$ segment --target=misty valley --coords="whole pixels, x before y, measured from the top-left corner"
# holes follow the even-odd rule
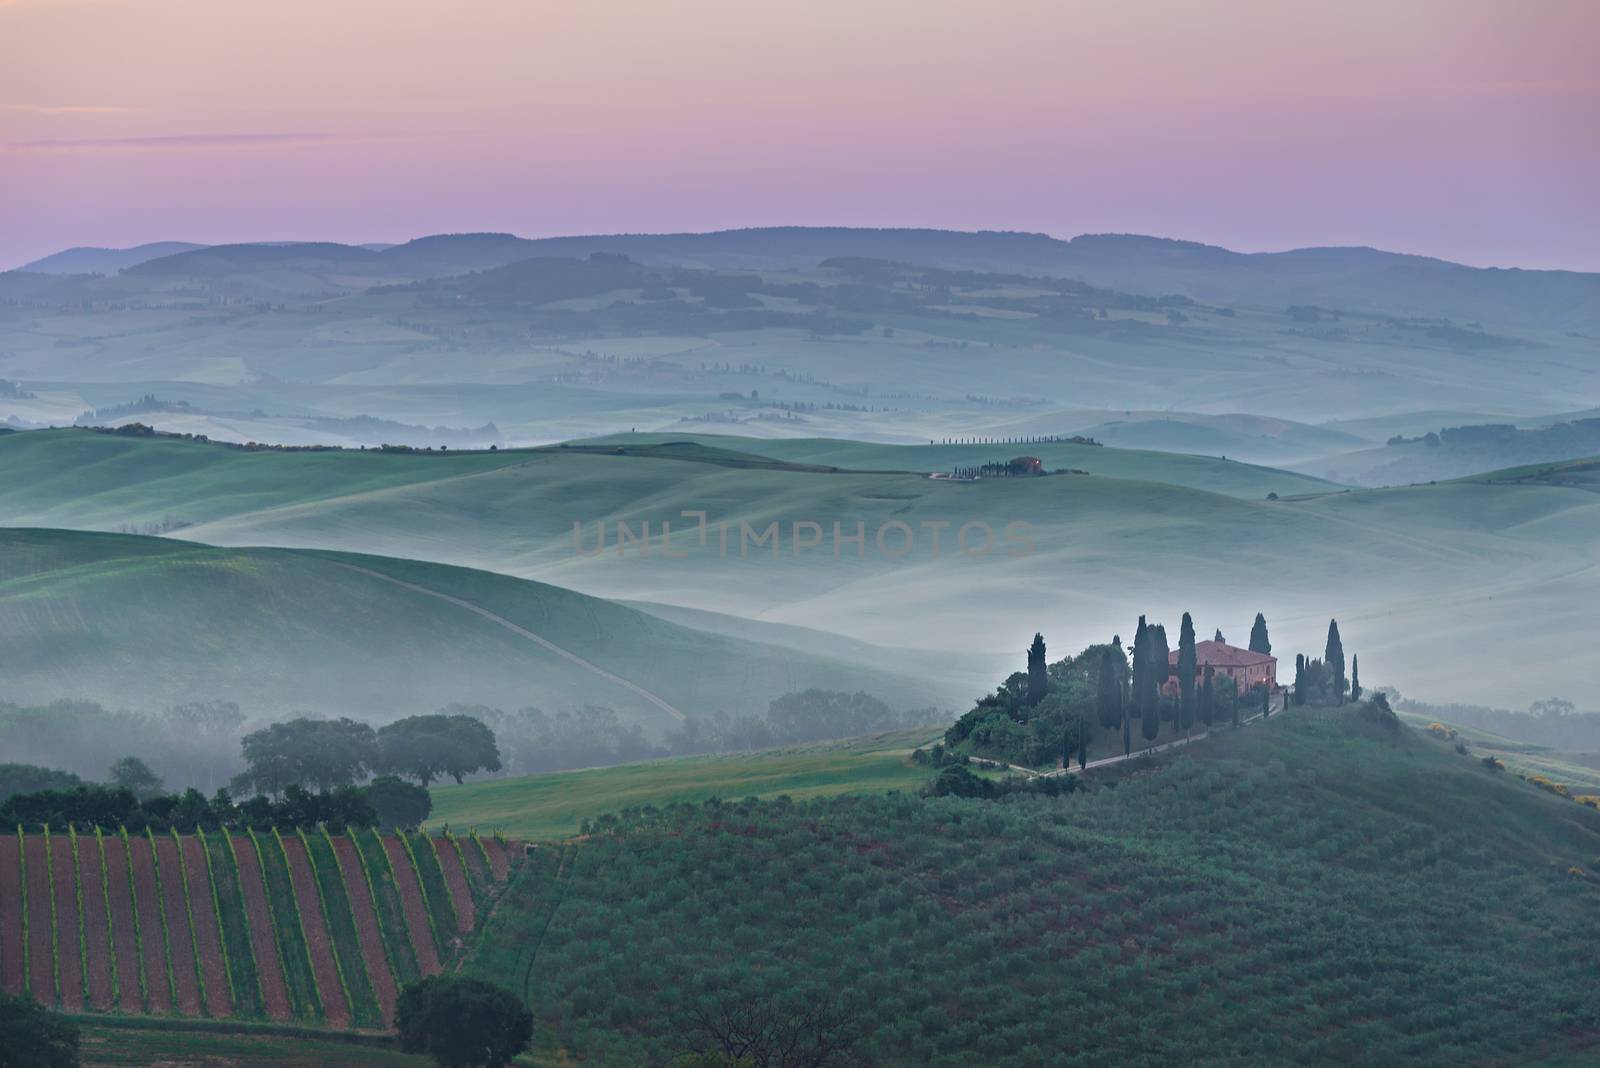
[[[542,238],[468,232],[370,246],[329,241],[68,248],[0,278],[0,1065],[656,1065],[689,1068],[1018,1065],[1589,1064],[1600,1047],[1590,961],[1600,935],[1600,718],[1594,653],[1600,577],[1600,273],[1487,269],[1357,247],[1253,253],[1155,237],[776,226],[715,232]]]

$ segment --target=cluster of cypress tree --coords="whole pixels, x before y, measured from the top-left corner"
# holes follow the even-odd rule
[[[1310,701],[1317,703],[1332,702],[1341,706],[1349,695],[1350,701],[1359,701],[1363,692],[1359,680],[1358,658],[1352,657],[1350,663],[1350,674],[1346,676],[1346,659],[1336,619],[1330,621],[1324,654],[1321,659],[1308,658],[1302,654],[1296,656],[1296,674],[1292,699],[1295,705],[1303,705]]]
[[[1148,623],[1145,616],[1140,616],[1135,630],[1131,673],[1121,653],[1120,640],[1116,638],[1103,657],[1098,698],[1099,719],[1103,729],[1122,728],[1125,754],[1131,753],[1133,722],[1138,720],[1139,732],[1148,744],[1160,735],[1162,721],[1173,722],[1176,728],[1189,732],[1197,720],[1208,728],[1219,719],[1227,703],[1233,724],[1239,723],[1239,694],[1237,688],[1218,683],[1211,665],[1202,672],[1198,668],[1195,630],[1191,615],[1185,612],[1181,620],[1176,671],[1179,691],[1175,702],[1163,694],[1172,672],[1170,647],[1164,625]],[[1264,616],[1258,612],[1251,636],[1252,649],[1269,654],[1270,646]],[[1263,687],[1264,709],[1271,695]]]

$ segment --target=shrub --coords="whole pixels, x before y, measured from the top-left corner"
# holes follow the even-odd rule
[[[534,1016],[510,991],[480,980],[443,975],[428,978],[406,987],[397,1001],[396,1024],[402,1049],[411,1053],[427,1053],[443,1068],[503,1068],[532,1041]]]
[[[75,1023],[47,1009],[26,997],[14,997],[0,992],[0,1065],[21,1068],[74,1068],[78,1065],[79,1031]]]

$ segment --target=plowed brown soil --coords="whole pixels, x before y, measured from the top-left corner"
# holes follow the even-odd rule
[[[85,934],[88,965],[85,1000],[92,1009],[115,1010],[112,995],[113,980],[111,934],[108,924],[100,851],[93,833],[79,836],[77,842],[78,862],[82,884],[83,929]]]
[[[13,834],[0,834],[0,987],[5,993],[17,996],[23,992],[25,968],[25,953],[21,905],[22,891],[19,839]]]
[[[205,995],[207,1014],[213,1017],[224,1017],[233,1013],[214,900],[211,892],[206,853],[199,838],[185,835],[182,840],[188,883],[188,892],[194,920],[195,951],[198,957],[205,982]]]
[[[349,1025],[350,1013],[344,997],[334,957],[334,949],[318,893],[315,877],[303,844],[296,836],[284,835],[283,843],[291,878],[318,987],[324,1006],[325,1021],[332,1027],[343,1028]]]
[[[354,844],[347,837],[334,837],[331,843],[339,860],[343,881],[360,942],[364,964],[385,1023],[392,1027],[398,993],[384,948],[376,911]]]
[[[158,835],[155,840],[163,895],[163,905],[168,925],[173,976],[177,990],[177,1011],[183,1015],[199,1015],[201,1007],[200,989],[195,966],[195,949],[190,929],[188,913],[185,906],[184,886],[177,845],[170,836]]]
[[[423,895],[414,869],[400,842],[392,836],[383,836],[383,844],[394,874],[395,883],[406,919],[409,934],[420,972],[424,977],[437,974],[442,970],[434,940],[429,925]]]
[[[242,897],[245,904],[253,952],[260,980],[266,1012],[272,1020],[287,1020],[291,1018],[291,1009],[276,945],[270,905],[267,900],[265,885],[259,859],[250,838],[245,835],[232,835],[232,842],[238,865]]]
[[[51,940],[52,926],[51,910],[52,894],[47,856],[43,836],[29,835],[24,842],[28,903],[29,977],[33,999],[52,1006],[56,1002]]]
[[[130,835],[128,845],[133,863],[138,922],[144,949],[144,975],[150,1011],[157,1014],[171,1013],[173,1008],[168,978],[168,964],[162,936],[162,905],[157,884],[154,854],[146,837]]]
[[[84,983],[79,934],[76,876],[72,840],[68,835],[52,835],[50,841],[56,917],[61,1006],[70,1011],[81,1011],[84,1003]]]
[[[116,971],[118,990],[118,1009],[125,1013],[140,1013],[144,1009],[134,922],[135,913],[128,873],[127,857],[120,837],[107,835],[104,840],[105,861],[116,953]]]

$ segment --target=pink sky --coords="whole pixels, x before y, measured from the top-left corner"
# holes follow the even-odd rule
[[[394,241],[434,232],[496,230],[528,235],[815,224],[1156,233],[1253,250],[1361,243],[1483,264],[1600,270],[1600,72],[1600,4],[1589,0],[984,0],[678,0],[457,0],[451,3],[356,0],[0,0],[0,269],[73,244],[125,245],[161,239]]]

